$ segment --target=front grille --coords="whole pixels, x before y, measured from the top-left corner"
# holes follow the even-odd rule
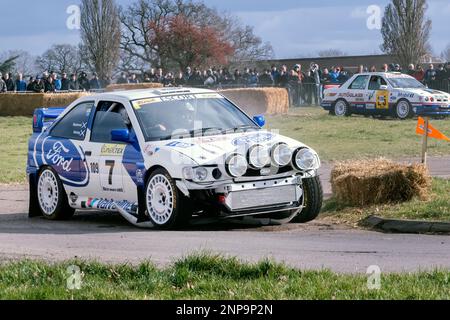
[[[274,206],[285,204],[289,204],[298,201],[300,197],[298,193],[296,185],[287,185],[285,186],[239,191],[230,192],[227,196],[225,205],[232,211],[242,210],[261,207]]]

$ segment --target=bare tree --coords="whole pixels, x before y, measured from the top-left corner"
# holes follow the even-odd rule
[[[14,56],[6,59],[2,62],[0,62],[0,72],[2,73],[11,72],[15,65],[16,59],[17,61],[18,56]]]
[[[259,37],[255,36],[251,27],[242,25],[241,21],[224,13],[219,13],[214,9],[207,7],[204,3],[187,0],[138,0],[126,8],[121,8],[120,15],[122,26],[122,37],[121,46],[124,61],[135,61],[133,57],[144,62],[144,68],[154,66],[173,67],[178,65],[160,54],[160,48],[151,42],[154,27],[172,17],[181,15],[202,28],[208,27],[213,28],[225,36],[225,40],[233,46],[235,50],[234,56],[229,60],[233,62],[247,60],[269,59],[273,57],[273,50],[269,43],[264,43]]]
[[[384,16],[382,22],[382,27],[381,31],[384,41],[381,47],[382,51],[397,58],[398,62],[405,67],[410,63],[415,64],[422,62],[422,60],[430,51],[430,47],[428,42],[432,24],[431,20],[426,18],[427,5],[426,0],[392,0],[392,3],[386,7]]]
[[[447,45],[447,46],[441,54],[441,57],[444,62],[450,62],[450,44]]]
[[[119,48],[121,35],[120,28],[120,24],[118,8],[114,0],[82,0],[81,9],[81,33],[82,43],[88,64],[98,73],[99,79],[106,81],[110,80],[117,65],[119,60]]]
[[[339,49],[327,49],[325,50],[319,51],[318,54],[319,57],[338,57],[345,56],[348,54]]]
[[[0,54],[0,61],[6,60],[10,57],[18,57],[15,61],[14,65],[10,71],[14,73],[21,73],[25,76],[29,76],[34,75],[38,72],[35,62],[37,57],[32,55],[28,52],[23,50],[10,50]]]
[[[36,63],[37,67],[43,71],[54,71],[60,73],[66,72],[68,73],[72,72],[77,73],[82,70],[83,66],[80,53],[78,47],[73,45],[67,44],[58,44],[53,46],[36,59]]]

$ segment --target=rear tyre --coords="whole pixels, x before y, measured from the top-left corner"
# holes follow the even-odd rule
[[[347,116],[345,117],[351,116],[350,108],[348,104],[345,100],[339,99],[341,100],[337,100],[333,106],[332,113],[334,115],[340,117],[342,117]]]
[[[71,218],[76,210],[69,206],[67,196],[61,181],[57,173],[52,168],[48,167],[42,170],[39,174],[37,183],[36,192],[39,208],[45,218],[51,220],[66,220]]]
[[[413,115],[413,111],[410,103],[406,100],[400,100],[396,105],[394,111],[395,112],[394,116],[399,119],[402,120],[404,120],[412,117]]]
[[[174,181],[166,170],[162,169],[156,169],[150,176],[147,182],[145,194],[146,210],[150,220],[156,229],[172,229],[181,227],[186,225],[192,215],[191,206],[187,199],[181,194],[176,186]]]
[[[301,212],[292,220],[292,222],[301,223],[305,223],[314,220],[319,214],[321,210],[323,201],[323,191],[321,182],[319,177],[318,176],[311,178],[303,179],[304,205],[305,206]]]

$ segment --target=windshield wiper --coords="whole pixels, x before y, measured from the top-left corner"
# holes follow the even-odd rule
[[[223,128],[215,127],[209,127],[205,128],[202,128],[196,129],[189,131],[189,134],[194,137],[198,135],[199,132],[203,137],[206,132],[207,131],[212,131],[207,134],[214,134],[218,132],[223,133],[224,131],[224,129]]]

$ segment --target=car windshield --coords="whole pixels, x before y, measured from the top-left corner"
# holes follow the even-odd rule
[[[185,94],[137,100],[131,102],[141,126],[146,141],[153,141],[186,138],[197,136],[213,135],[236,132],[239,130],[258,130],[259,128],[250,118],[234,105],[219,94],[215,93],[210,93],[206,94]]]
[[[409,77],[391,77],[393,78],[388,78],[388,80],[394,88],[424,88],[425,86],[417,80],[415,78]]]

